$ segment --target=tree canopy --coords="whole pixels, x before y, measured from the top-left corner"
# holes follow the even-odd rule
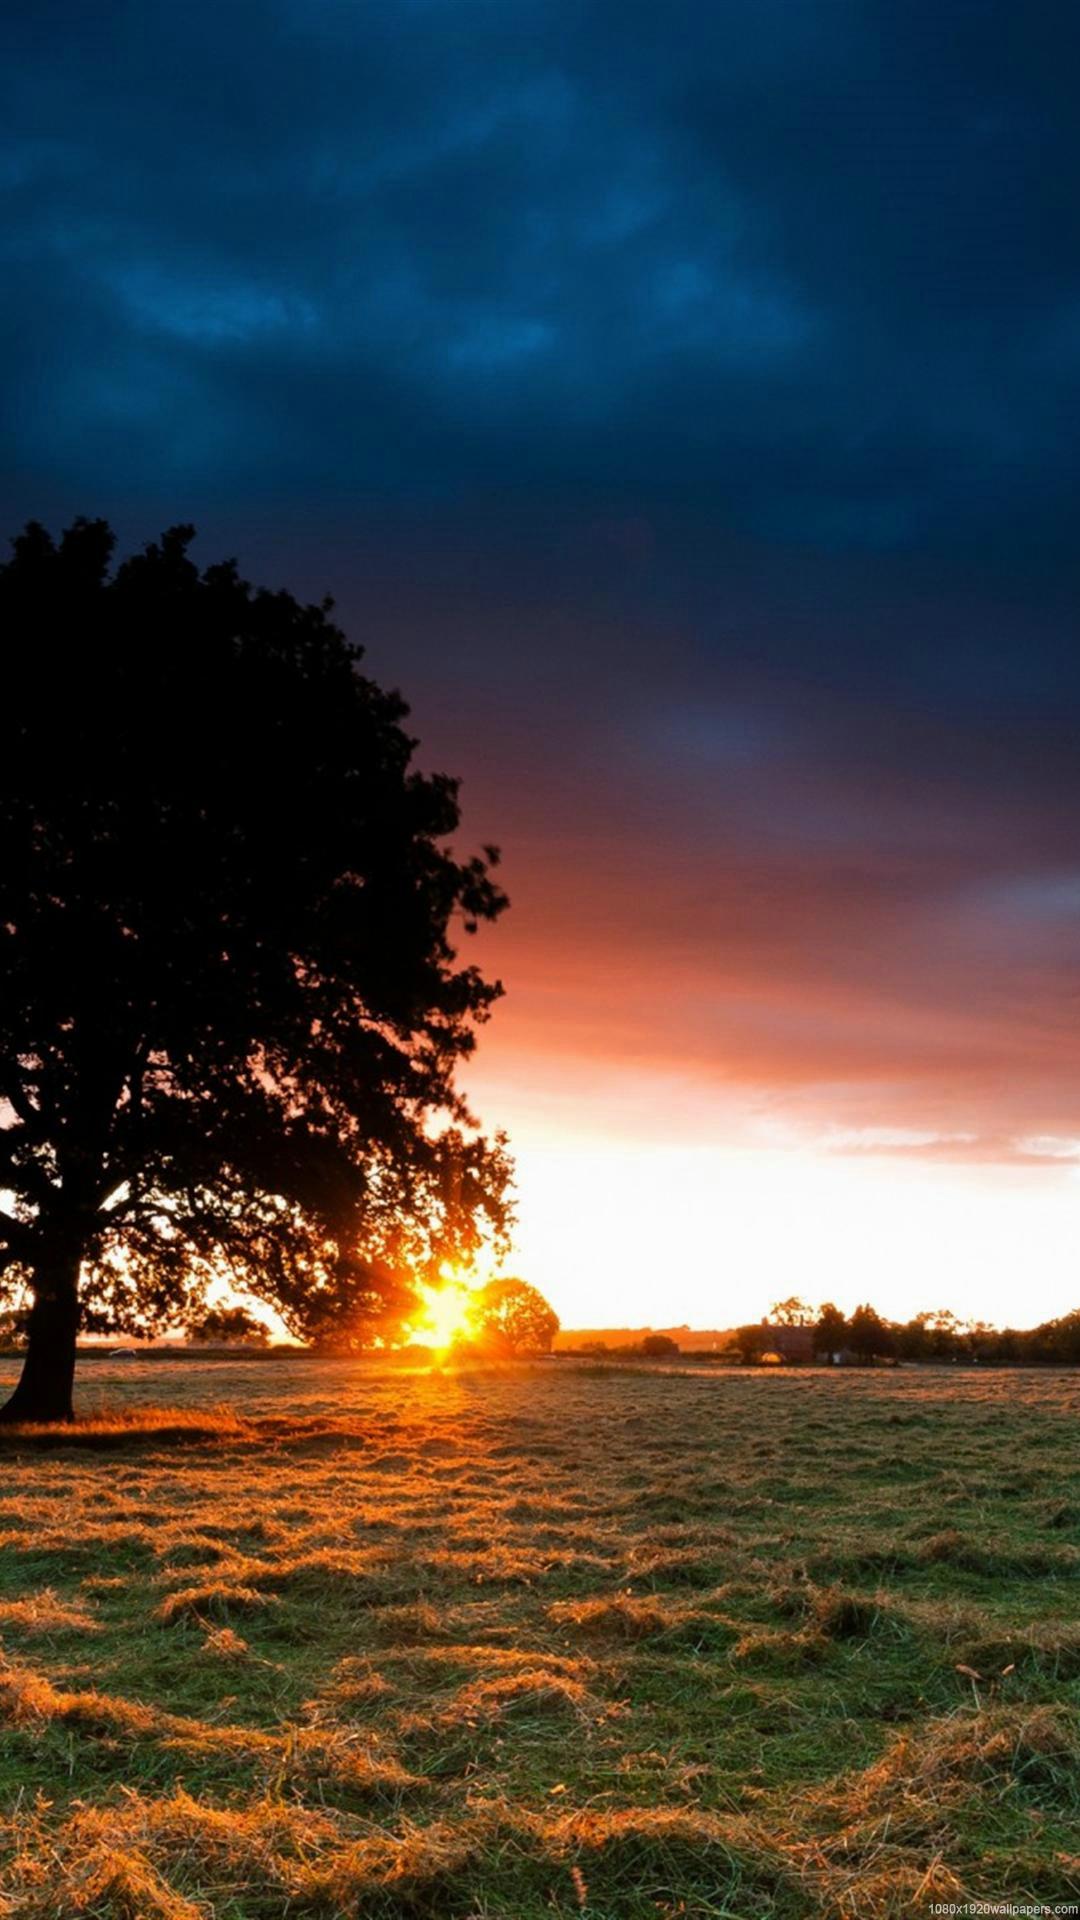
[[[472,1332],[469,1342],[496,1357],[521,1357],[549,1352],[560,1325],[559,1318],[541,1292],[529,1283],[513,1276],[492,1280],[479,1290],[471,1309]]]
[[[241,1304],[230,1306],[220,1305],[203,1308],[186,1330],[189,1341],[196,1345],[238,1345],[263,1349],[270,1345],[270,1331],[267,1325]]]
[[[856,1307],[849,1320],[847,1328],[847,1339],[852,1351],[863,1360],[889,1355],[895,1352],[895,1338],[890,1328],[873,1307],[865,1303]]]
[[[815,1319],[814,1310],[801,1297],[793,1295],[772,1305],[769,1316],[770,1322],[775,1325],[787,1327],[800,1327],[813,1326]]]
[[[469,1259],[483,1237],[505,1240],[509,1167],[503,1140],[480,1137],[454,1080],[501,988],[458,959],[458,940],[507,904],[493,876],[496,849],[459,859],[447,843],[460,825],[457,782],[415,770],[403,699],[365,677],[331,610],[248,585],[230,561],[199,570],[188,553],[194,529],[180,526],[113,569],[113,535],[105,522],[79,520],[57,541],[30,524],[0,574],[0,627],[7,726],[0,772],[0,1271],[5,1288],[32,1292],[26,1365],[6,1418],[67,1417],[77,1329],[143,1331],[190,1316],[208,1284],[227,1276],[303,1338],[347,1319],[373,1323],[405,1304],[410,1276]]]
[[[843,1313],[830,1301],[821,1306],[814,1328],[813,1347],[815,1354],[823,1354],[831,1359],[839,1355],[844,1349],[847,1337],[847,1320]]]
[[[661,1333],[651,1332],[642,1337],[639,1350],[644,1357],[659,1358],[677,1356],[681,1350],[673,1337]]]

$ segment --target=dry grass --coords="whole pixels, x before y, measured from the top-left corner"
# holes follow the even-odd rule
[[[83,1393],[99,1410],[81,1427],[0,1438],[0,1772],[4,1811],[0,1912],[16,1920],[543,1920],[900,1919],[942,1900],[1063,1901],[1080,1894],[1075,1834],[1080,1813],[1080,1499],[1076,1447],[1080,1381],[1070,1375],[743,1376],[552,1367],[415,1376],[306,1361],[90,1364]]]
[[[25,1597],[0,1600],[0,1636],[13,1635],[20,1637],[38,1636],[50,1638],[66,1634],[91,1634],[97,1631],[97,1623],[85,1604],[73,1604],[62,1600],[49,1588]]]
[[[548,1617],[555,1626],[586,1637],[634,1641],[668,1634],[677,1628],[684,1616],[683,1611],[653,1600],[641,1600],[620,1593],[610,1596],[555,1602],[548,1609]]]
[[[201,1621],[207,1615],[217,1618],[226,1618],[235,1613],[244,1613],[272,1605],[272,1596],[237,1582],[214,1581],[198,1586],[181,1588],[169,1594],[156,1608],[156,1618],[167,1624],[187,1616]]]

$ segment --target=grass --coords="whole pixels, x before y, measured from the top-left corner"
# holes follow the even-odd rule
[[[80,1427],[0,1438],[0,1913],[22,1920],[578,1920],[790,1920],[817,1914],[884,1920],[956,1900],[1048,1904],[1080,1897],[1080,1376],[1069,1374],[631,1372],[573,1363],[468,1373],[390,1373],[337,1361],[92,1364],[86,1366]]]

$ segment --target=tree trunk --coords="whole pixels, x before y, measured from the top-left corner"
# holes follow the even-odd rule
[[[53,1248],[35,1266],[33,1278],[34,1301],[28,1318],[28,1342],[22,1372],[14,1393],[0,1409],[0,1423],[68,1422],[74,1419],[72,1398],[79,1314],[78,1283],[82,1251],[66,1244]]]

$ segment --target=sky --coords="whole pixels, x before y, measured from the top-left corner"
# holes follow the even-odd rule
[[[1080,129],[1074,100],[1080,21],[1070,0],[648,0],[233,0],[226,6],[36,0],[0,28],[3,309],[0,315],[0,501],[7,528],[104,512],[131,546],[178,520],[196,522],[206,559],[235,553],[251,578],[335,600],[372,673],[408,696],[424,763],[462,776],[463,849],[498,841],[513,909],[475,951],[507,987],[466,1082],[485,1125],[508,1128],[519,1166],[518,1271],[542,1286],[568,1324],[732,1325],[793,1292],[902,1315],[939,1305],[1022,1326],[1080,1304],[1080,812],[1077,490],[1080,462]]]

